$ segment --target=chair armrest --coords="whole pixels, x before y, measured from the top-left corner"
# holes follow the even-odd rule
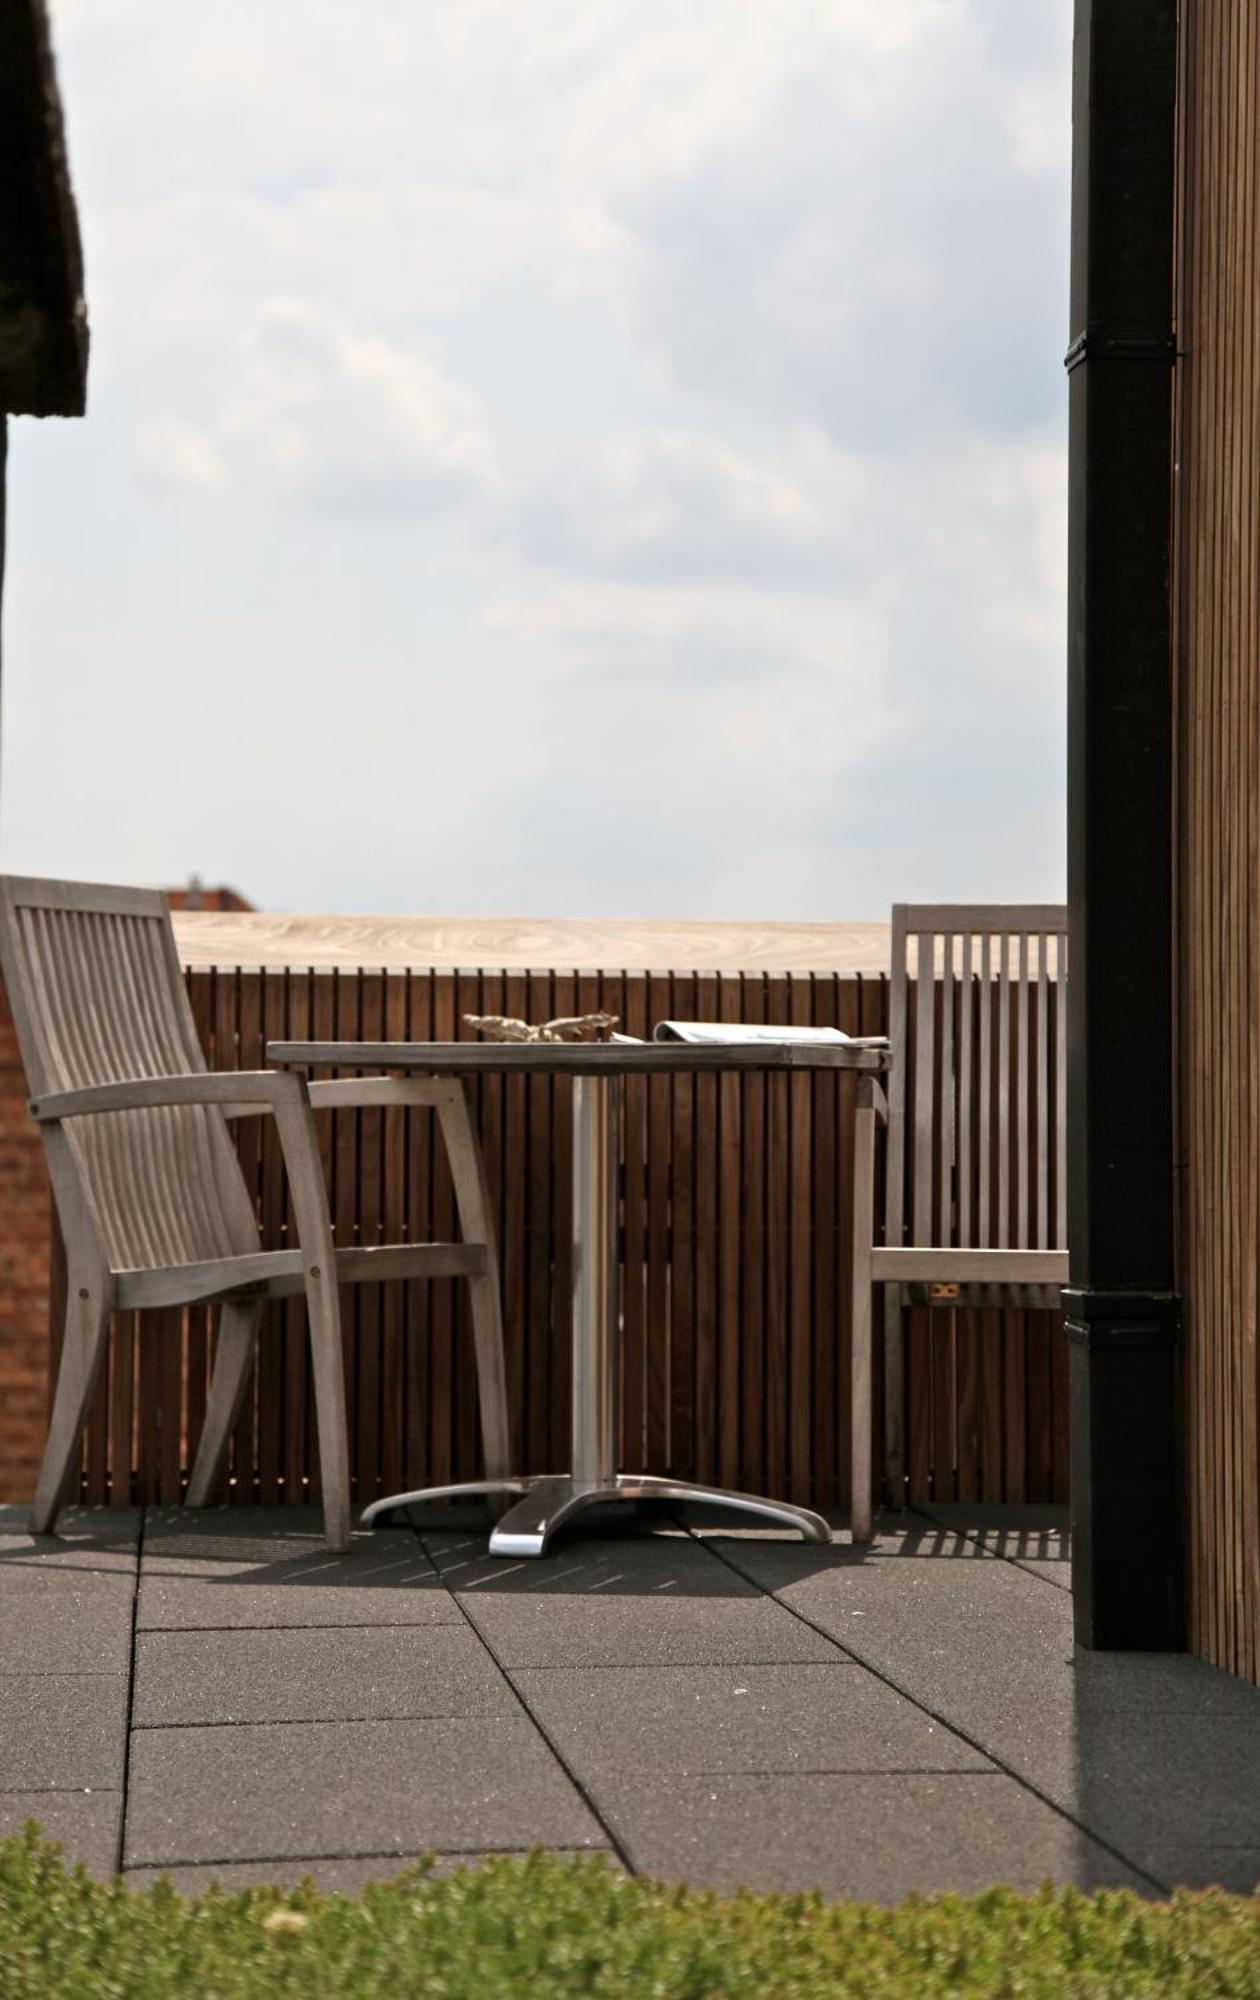
[[[859,1078],[857,1104],[859,1109],[873,1109],[880,1124],[886,1125],[888,1121],[888,1106],[885,1094],[881,1086],[875,1078],[868,1074],[864,1074]]]
[[[305,1101],[305,1085],[295,1074],[270,1071],[202,1073],[130,1079],[47,1095],[28,1103],[29,1114],[39,1123],[52,1123],[66,1118],[163,1106],[190,1105],[217,1106],[228,1116],[262,1112]]]

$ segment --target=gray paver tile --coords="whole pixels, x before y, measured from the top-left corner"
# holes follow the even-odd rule
[[[1162,1849],[1153,1845],[1146,1859],[1146,1865],[1172,1888],[1208,1889],[1215,1886],[1240,1895],[1252,1895],[1260,1885],[1260,1845],[1245,1847],[1195,1847],[1184,1843]]]
[[[127,1574],[84,1575],[76,1571],[0,1569],[0,1675],[47,1672],[127,1672],[130,1660],[135,1577]]]
[[[994,1506],[934,1505],[919,1511],[950,1534],[965,1537],[979,1552],[1012,1562],[1042,1580],[1070,1592],[1071,1586],[1070,1538],[1067,1506],[1027,1505]]]
[[[242,1722],[341,1720],[510,1714],[517,1710],[516,1698],[475,1634],[462,1625],[322,1630],[262,1630],[144,1633],[138,1641],[132,1720],[135,1727]]]
[[[218,1561],[239,1565],[308,1560],[317,1569],[326,1564],[332,1574],[349,1572],[356,1561],[381,1560],[384,1574],[390,1564],[409,1560],[421,1569],[426,1567],[417,1537],[406,1526],[354,1532],[349,1550],[340,1553],[326,1547],[320,1509],[305,1506],[262,1508],[238,1507],[147,1509],[145,1519],[144,1557],[187,1558],[199,1561]]]
[[[133,1738],[126,1866],[298,1857],[310,1854],[396,1854],[549,1845],[603,1845],[607,1837],[524,1713],[516,1717],[356,1723],[315,1723],[138,1731]]]
[[[502,1662],[513,1667],[570,1665],[830,1661],[835,1650],[688,1536],[643,1535],[637,1538],[573,1541],[542,1561],[500,1561],[486,1556],[484,1538],[431,1538],[429,1544],[441,1576]]]
[[[122,1781],[126,1733],[127,1681],[123,1674],[40,1674],[0,1676],[0,1791],[119,1786]]]
[[[1089,1827],[1116,1842],[1146,1867],[1150,1857],[1186,1852],[1187,1857],[1203,1846],[1234,1848],[1249,1846],[1260,1851],[1260,1721],[1218,1713],[1131,1713],[1103,1710],[1079,1717],[1076,1732],[1076,1768],[1070,1807]]]
[[[935,1769],[992,1770],[987,1759],[857,1665],[784,1665],[520,1670],[512,1677],[527,1705],[577,1776],[601,1797],[604,1784],[615,1797],[619,1787],[668,1774]]]
[[[975,1893],[997,1882],[1031,1890],[1046,1878],[1091,1887],[1107,1884],[1148,1885],[1010,1778],[1000,1774],[732,1776],[663,1780],[655,1787],[640,1786],[601,1803],[637,1870],[728,1892],[740,1886],[784,1891],[818,1887],[827,1896],[892,1904],[911,1891]]]
[[[354,1896],[371,1883],[388,1883],[419,1862],[422,1857],[397,1855],[329,1858],[194,1865],[163,1870],[156,1868],[127,1869],[124,1879],[129,1889],[145,1890],[164,1876],[182,1893],[198,1894],[216,1884],[227,1891],[262,1887],[291,1888],[308,1876],[321,1890]],[[528,1849],[508,1849],[429,1856],[432,1874],[442,1876],[511,1854],[525,1854]],[[612,1853],[593,1847],[582,1851]]]
[[[406,1530],[358,1536],[345,1553],[329,1551],[314,1528],[313,1510],[293,1509],[300,1527],[284,1532],[264,1532],[283,1515],[279,1509],[260,1517],[253,1509],[216,1510],[190,1531],[178,1515],[164,1516],[158,1530],[147,1536],[141,1577],[138,1622],[141,1629],[250,1628],[325,1625],[460,1624],[460,1616],[417,1538]],[[245,1517],[241,1534],[224,1533],[223,1514]]]
[[[1170,1847],[1245,1843],[1260,1836],[1260,1806],[1253,1799],[1252,1774],[1260,1768],[1260,1692],[1186,1656],[1079,1654],[1073,1645],[1070,1598],[1001,1561],[970,1563],[874,1562],[857,1571],[819,1568],[813,1578],[790,1572],[782,1585],[782,1598],[843,1639],[844,1645],[1099,1835],[1118,1844],[1135,1863],[1156,1873],[1166,1867]],[[766,1584],[785,1577],[784,1559],[763,1547],[739,1547],[731,1558]]]
[[[421,1538],[444,1585],[461,1594],[558,1597],[591,1596],[636,1596],[648,1592],[711,1598],[744,1599],[757,1594],[757,1588],[712,1555],[699,1539],[679,1532],[628,1532],[616,1535],[575,1534],[558,1539],[543,1558],[503,1558],[489,1555],[486,1532],[430,1533]]]
[[[80,1862],[99,1879],[111,1879],[117,1867],[123,1795],[120,1789],[94,1788],[89,1791],[0,1792],[0,1841],[20,1832],[26,1820],[38,1821],[45,1838],[60,1844],[68,1867]]]
[[[55,1535],[31,1535],[29,1506],[0,1505],[0,1577],[21,1570],[72,1571],[86,1575],[115,1573],[128,1574],[133,1572],[141,1519],[139,1508],[67,1507],[59,1513]]]

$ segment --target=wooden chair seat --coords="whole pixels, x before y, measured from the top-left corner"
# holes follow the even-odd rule
[[[71,1481],[113,1309],[179,1306],[213,1299],[222,1301],[206,1414],[188,1489],[190,1505],[209,1501],[247,1387],[265,1298],[306,1295],[326,1532],[332,1546],[345,1547],[350,1535],[350,1483],[338,1286],[403,1278],[462,1277],[470,1286],[486,1475],[499,1478],[508,1471],[508,1427],[497,1267],[482,1163],[461,1085],[451,1078],[377,1078],[308,1085],[291,1073],[209,1073],[193,1021],[164,898],[156,892],[0,877],[0,957],[67,1252],[67,1309],[62,1354],[33,1514],[35,1532],[49,1532]],[[335,1248],[313,1116],[315,1107],[424,1106],[435,1110],[447,1153],[463,1241]],[[284,1250],[262,1250],[254,1205],[227,1124],[248,1115],[274,1118],[288,1180],[292,1236]]]
[[[142,1310],[252,1294],[273,1298],[301,1295],[306,1285],[305,1257],[301,1249],[247,1253],[225,1262],[220,1260],[141,1271],[115,1273],[115,1310]],[[364,1246],[333,1250],[336,1284],[375,1283],[412,1278],[441,1279],[486,1277],[490,1266],[489,1246],[462,1242]]]

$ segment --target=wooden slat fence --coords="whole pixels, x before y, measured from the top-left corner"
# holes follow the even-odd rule
[[[1182,59],[1176,478],[1175,623],[1178,851],[1177,901],[1179,1122],[1177,1193],[1180,1288],[1185,1302],[1190,1647],[1221,1667],[1260,1683],[1260,1367],[1256,1356],[1260,1296],[1260,671],[1260,18],[1249,0],[1198,0],[1181,11]]]
[[[853,1078],[788,1076],[629,1079],[624,1123],[622,1463],[828,1505],[848,1502],[849,1229],[852,1195]],[[603,1007],[638,1034],[663,1017],[829,1025],[867,1035],[886,1029],[887,984],[881,977],[829,974],[227,969],[188,973],[194,1011],[213,1068],[259,1068],[268,1037],[457,1039],[465,1012],[547,1017]],[[915,1311],[911,1315],[906,1391],[911,1501],[1066,1497],[1065,1374],[1057,1315]],[[470,1086],[497,1213],[516,1464],[537,1471],[568,1464],[569,1084],[560,1078],[479,1078]],[[359,1503],[408,1485],[477,1476],[475,1380],[462,1287],[440,1280],[343,1292],[354,1490]],[[82,1492],[87,1501],[179,1502],[204,1410],[214,1317],[203,1309],[118,1318],[85,1445]],[[428,1112],[391,1109],[320,1115],[336,1237],[359,1243],[454,1234],[452,1190]],[[270,1304],[252,1390],[233,1439],[225,1498],[269,1504],[315,1497],[318,1472],[301,1301]],[[282,1245],[287,1222],[283,1173],[268,1120],[244,1120],[239,1139],[268,1245]]]

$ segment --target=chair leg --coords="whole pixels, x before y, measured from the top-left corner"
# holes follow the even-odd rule
[[[852,1320],[851,1485],[851,1533],[855,1544],[871,1541],[873,1526],[871,1440],[872,1436],[871,1355],[872,1301],[868,1257],[855,1262]]]
[[[203,1428],[188,1487],[187,1504],[198,1508],[211,1503],[229,1439],[246,1393],[263,1305],[260,1295],[226,1299],[221,1306],[214,1364]]]
[[[904,1371],[904,1334],[901,1284],[887,1281],[884,1285],[884,1342],[885,1452],[884,1483],[888,1505],[900,1512],[905,1506],[905,1459],[903,1397]]]
[[[44,1455],[32,1509],[33,1533],[51,1533],[69,1482],[106,1349],[110,1299],[103,1273],[88,1277],[70,1271],[63,1347]]]
[[[350,1545],[350,1482],[344,1364],[338,1291],[330,1273],[322,1269],[318,1278],[308,1274],[306,1289],[326,1541],[332,1549],[343,1550]]]
[[[481,1151],[470,1118],[463,1089],[456,1083],[438,1109],[459,1215],[463,1241],[486,1246],[486,1272],[469,1279],[484,1459],[484,1475],[489,1481],[509,1475],[509,1430],[504,1347],[497,1257]]]
[[[350,1543],[350,1478],[344,1366],[335,1255],[321,1162],[309,1100],[277,1108],[276,1121],[289,1179],[290,1200],[302,1254],[316,1412],[326,1540],[333,1549],[344,1550]]]

